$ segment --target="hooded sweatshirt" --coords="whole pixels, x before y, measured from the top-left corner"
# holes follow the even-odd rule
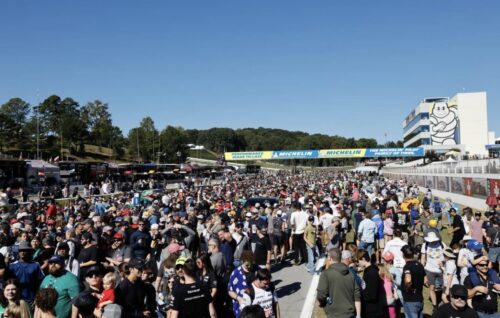
[[[322,272],[319,280],[317,298],[320,303],[325,303],[327,297],[330,297],[332,304],[324,307],[326,313],[328,317],[343,318],[349,318],[356,316],[355,301],[360,301],[360,290],[358,284],[355,283],[355,278],[349,270],[347,266],[341,263],[334,263],[326,270]]]

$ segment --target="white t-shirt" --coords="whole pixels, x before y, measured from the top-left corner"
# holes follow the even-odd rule
[[[273,298],[276,303],[278,301],[276,294],[268,290],[258,288],[253,283],[253,287],[255,294],[255,296],[252,302],[252,305],[258,305],[264,309],[265,317],[268,318],[274,318],[275,316],[273,309]]]
[[[425,242],[422,246],[421,251],[422,254],[426,254],[426,263],[424,269],[430,272],[435,273],[441,273],[441,269],[440,264],[444,262],[444,250],[446,247],[444,243],[439,244],[439,242],[435,243],[432,247],[431,245],[428,246],[429,243]]]
[[[458,257],[458,261],[460,262],[462,258],[466,258],[467,262],[467,266],[461,267],[460,270],[460,280],[462,285],[465,280],[465,278],[469,275],[468,271],[468,267],[471,266],[472,262],[473,261],[476,254],[472,251],[466,248],[462,248],[459,252]]]
[[[397,237],[395,237],[395,238],[387,242],[384,249],[383,253],[387,252],[391,252],[394,256],[394,265],[396,268],[403,269],[404,265],[406,264],[403,255],[401,251],[401,248],[406,245],[407,245],[407,243],[401,239]]]
[[[334,218],[332,214],[328,213],[324,213],[319,219],[319,223],[322,225],[323,229],[325,229],[329,227],[332,223],[333,218]]]
[[[459,282],[457,276],[457,267],[455,263],[455,260],[451,259],[451,260],[446,261],[445,265],[444,276],[444,286],[448,287],[447,286],[448,282],[448,275],[452,275],[452,281],[450,287],[450,288],[455,285],[459,284]]]
[[[295,230],[294,228],[293,234],[303,234],[305,230],[307,223],[309,215],[304,211],[298,210],[300,211],[296,211],[291,214],[291,225],[295,225]]]

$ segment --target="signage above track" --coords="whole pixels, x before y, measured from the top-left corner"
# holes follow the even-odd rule
[[[225,159],[229,161],[250,160],[273,160],[296,159],[323,159],[346,158],[363,158],[386,157],[423,157],[425,154],[424,148],[420,147],[415,148],[370,148],[348,149],[334,149],[312,150],[290,150],[268,151],[238,152],[225,152]]]

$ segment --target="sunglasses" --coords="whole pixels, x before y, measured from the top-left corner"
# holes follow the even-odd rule
[[[176,265],[175,268],[175,270],[183,269],[184,266],[182,265]]]
[[[457,299],[459,299],[465,301],[467,300],[467,297],[461,296],[452,296],[452,298]]]
[[[488,263],[483,264],[483,263],[476,265],[479,267],[487,267],[488,265]]]

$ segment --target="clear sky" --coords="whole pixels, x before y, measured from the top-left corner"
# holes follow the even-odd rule
[[[37,89],[41,99],[53,94],[73,98],[82,104],[99,99],[109,104],[115,125],[121,127],[125,135],[146,116],[152,116],[158,129],[170,125],[201,129],[216,127],[267,127],[360,138],[375,138],[379,141],[402,139],[402,119],[425,97],[452,96],[459,92],[487,91],[488,95],[489,130],[500,134],[500,2],[496,0],[348,1],[261,0],[243,1],[166,1],[91,0],[87,1],[0,1],[0,104],[13,97],[20,97],[33,104],[37,104]]]

